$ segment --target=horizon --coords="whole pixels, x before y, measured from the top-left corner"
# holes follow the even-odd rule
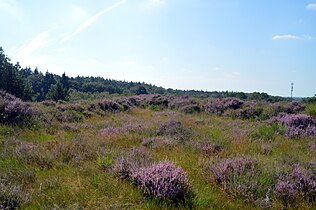
[[[187,90],[251,92],[263,92],[276,96],[289,97],[291,93],[291,82],[295,83],[293,97],[313,97],[316,92],[316,63],[313,56],[316,52],[316,1],[253,1],[227,0],[223,1],[163,0],[117,0],[89,2],[82,0],[78,1],[30,2],[0,0],[0,13],[2,29],[1,37],[3,50],[14,63],[19,62],[22,67],[38,68],[42,72],[48,71],[60,75],[65,72],[69,76],[98,76],[115,80],[141,82],[174,89]]]

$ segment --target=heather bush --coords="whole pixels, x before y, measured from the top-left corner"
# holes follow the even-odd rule
[[[154,106],[158,106],[162,108],[167,108],[169,103],[169,99],[167,97],[157,94],[153,94],[155,95],[143,95],[146,97],[146,101],[147,100],[149,105]]]
[[[207,101],[204,107],[204,110],[208,113],[210,113],[218,115],[222,115],[224,113],[225,109],[221,99],[212,99]]]
[[[198,152],[207,155],[215,155],[222,151],[223,149],[223,147],[217,144],[215,144],[209,141],[192,141],[191,144],[194,149]]]
[[[18,209],[20,206],[22,204],[30,199],[29,196],[22,192],[21,188],[17,186],[11,186],[0,182],[0,209],[5,209],[3,210],[10,209]]]
[[[218,184],[228,193],[236,197],[241,197],[247,200],[255,200],[263,197],[268,191],[271,184],[272,180],[268,173],[264,173],[259,167],[257,161],[249,157],[233,157],[235,158],[222,159],[215,163],[210,166],[211,176],[211,182]]]
[[[274,117],[269,120],[270,124],[275,122],[280,124],[281,125],[286,127],[285,131],[285,135],[289,138],[293,138],[311,136],[316,134],[316,125],[312,118],[310,116],[302,114],[290,114],[280,113],[278,116]]]
[[[274,192],[276,196],[277,197],[287,206],[288,204],[293,203],[299,199],[307,199],[310,201],[315,201],[316,197],[316,181],[309,172],[300,166],[299,165],[295,165],[291,171],[287,173],[285,173],[279,174],[279,177],[277,183],[275,184],[275,188]]]
[[[6,123],[12,125],[19,125],[19,126],[28,124],[35,112],[29,104],[24,102],[12,95],[1,92],[0,97],[0,122],[2,123]]]
[[[145,148],[141,147],[142,148],[134,148],[130,150],[128,154],[125,154],[118,157],[115,161],[111,169],[115,176],[116,176],[122,179],[130,179],[132,173],[139,168],[146,166],[147,166],[152,163],[153,160],[151,155]]]
[[[241,108],[241,106],[242,106],[244,102],[237,98],[226,98],[222,100],[223,102],[224,109],[233,109],[235,110]]]
[[[122,110],[122,107],[116,102],[108,99],[104,99],[98,103],[98,105],[101,109],[102,110],[105,112],[118,112]]]
[[[205,108],[204,108],[206,112],[215,114],[220,115],[225,114],[223,113],[227,110],[237,110],[241,108],[244,103],[244,102],[236,98],[227,98],[223,99],[214,99],[208,100],[206,104],[205,103]]]
[[[185,127],[181,122],[173,120],[172,120],[165,123],[160,124],[156,131],[156,134],[159,136],[169,136],[175,138],[179,140],[186,140],[192,135],[192,131],[188,128]]]
[[[189,181],[187,175],[182,168],[176,166],[172,163],[167,161],[154,164],[136,169],[131,175],[131,178],[133,182],[138,188],[142,190],[145,195],[151,197],[159,199],[166,199],[177,202],[185,200],[185,199],[190,192],[190,186]]]
[[[196,104],[190,104],[192,105],[187,105],[182,107],[179,109],[180,111],[185,113],[190,114],[198,112],[202,111],[201,110],[200,106]]]
[[[188,96],[180,96],[178,97],[170,97],[170,101],[169,106],[170,109],[174,109],[185,110],[185,108],[186,106],[188,110],[188,107],[197,107],[195,108],[200,109],[199,104],[196,99],[194,99]]]

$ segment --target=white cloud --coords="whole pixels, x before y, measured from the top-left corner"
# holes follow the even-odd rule
[[[14,60],[22,60],[27,57],[32,53],[37,50],[46,46],[52,43],[55,40],[50,38],[49,30],[48,30],[40,33],[36,36],[28,43],[20,48],[13,57]]]
[[[77,27],[75,31],[65,36],[61,41],[62,42],[68,41],[69,40],[75,36],[79,33],[81,32],[94,23],[103,15],[118,7],[126,2],[128,0],[122,0],[114,4],[113,5],[106,8],[92,16],[84,21]]]
[[[294,40],[299,39],[299,37],[294,35],[288,34],[286,35],[276,35],[271,38],[274,40]]]
[[[310,35],[306,34],[299,36],[289,34],[287,35],[276,35],[272,37],[272,40],[312,40],[316,38]]]
[[[316,10],[316,3],[310,3],[306,5],[306,7],[307,9]]]

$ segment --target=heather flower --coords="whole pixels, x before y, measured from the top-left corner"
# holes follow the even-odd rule
[[[139,168],[145,166],[149,165],[152,161],[152,158],[150,153],[144,148],[132,148],[127,155],[122,155],[116,159],[111,169],[114,174],[118,177],[122,179],[129,179],[132,173]]]
[[[137,187],[143,191],[145,195],[155,198],[162,199],[168,199],[174,201],[183,201],[190,190],[190,186],[187,175],[182,168],[175,166],[173,163],[165,161],[166,162],[162,162],[148,166],[139,168],[132,173],[131,178],[133,182]]]
[[[106,112],[119,112],[121,108],[121,106],[117,103],[114,101],[106,99],[103,100],[98,103],[98,104],[101,109]]]
[[[23,125],[27,123],[32,117],[32,116],[35,112],[34,111],[29,104],[28,104],[13,96],[9,94],[4,94],[3,91],[0,97],[0,122],[16,125]]]
[[[249,157],[234,157],[236,158],[223,159],[213,164],[210,169],[211,171],[211,181],[216,183],[222,186],[225,191],[235,196],[239,196],[243,197],[247,199],[255,199],[257,196],[257,192],[259,188],[259,182],[257,173],[259,173],[258,169],[257,162]]]
[[[17,186],[9,186],[4,184],[0,182],[0,209],[18,209],[21,204],[29,200],[30,198],[29,194],[24,194],[26,193],[22,192],[21,188]]]
[[[289,114],[281,113],[276,117],[274,117],[269,120],[270,124],[275,122],[281,124],[281,125],[286,127],[285,135],[290,138],[302,137],[307,136],[311,136],[316,134],[316,125],[311,117],[307,115],[301,114]]]
[[[202,154],[209,155],[213,155],[218,153],[222,151],[223,149],[223,147],[221,146],[208,141],[201,141],[203,142],[196,141],[192,141],[191,144],[195,150],[202,153]]]
[[[189,138],[191,134],[191,131],[182,125],[182,123],[178,121],[171,120],[171,121],[161,124],[160,125],[156,131],[156,134],[159,136],[168,136],[176,138],[181,140],[185,140]]]
[[[288,173],[281,174],[275,186],[274,194],[280,199],[287,205],[291,203],[300,198],[306,198],[312,201],[315,201],[316,197],[316,180],[314,179],[313,178],[309,172],[298,165],[295,165],[292,171]]]

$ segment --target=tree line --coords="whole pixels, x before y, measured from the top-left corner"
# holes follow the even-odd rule
[[[99,77],[85,77],[81,76],[73,77],[68,77],[65,72],[60,76],[49,72],[43,73],[37,68],[33,69],[29,67],[22,68],[19,63],[13,64],[9,58],[4,53],[3,49],[0,46],[0,89],[4,90],[9,93],[14,95],[26,101],[37,101],[52,100],[56,101],[61,100],[68,100],[71,93],[77,92],[78,93],[94,94],[103,93],[129,96],[130,95],[151,94],[174,95],[187,95],[202,98],[215,98],[236,97],[244,100],[248,99],[274,101],[284,100],[284,98],[276,96],[271,96],[265,93],[249,93],[224,91],[220,92],[216,91],[188,90],[167,89],[165,88],[142,82],[133,82],[121,81]]]

